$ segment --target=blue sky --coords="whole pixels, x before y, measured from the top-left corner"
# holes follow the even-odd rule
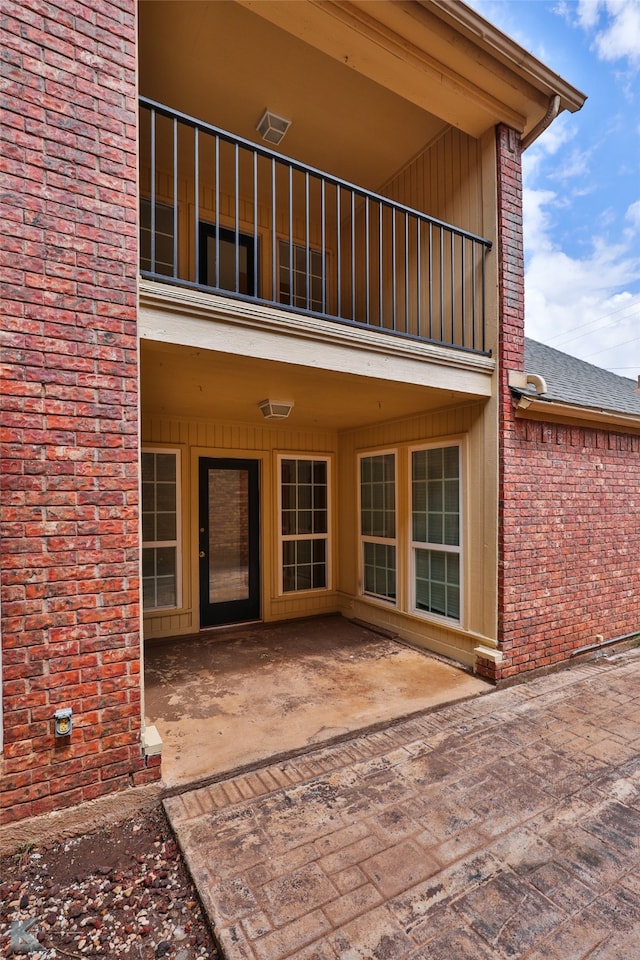
[[[640,0],[466,0],[473,8],[589,98],[577,114],[563,113],[525,153],[523,158],[526,316],[526,335],[635,380],[640,374]]]

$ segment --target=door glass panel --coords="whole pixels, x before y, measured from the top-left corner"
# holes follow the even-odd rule
[[[249,547],[248,470],[208,469],[209,515],[209,603],[220,603],[249,599]]]
[[[253,296],[257,295],[255,263],[256,245],[252,236],[221,227],[217,229],[214,224],[200,222],[200,245],[199,282],[217,288],[246,295]]]

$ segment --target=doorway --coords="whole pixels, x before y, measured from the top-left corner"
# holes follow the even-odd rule
[[[200,623],[201,627],[244,622],[259,619],[260,615],[259,468],[259,460],[199,458],[199,551]]]

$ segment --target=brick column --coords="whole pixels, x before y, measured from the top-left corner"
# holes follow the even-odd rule
[[[4,749],[0,763],[0,822],[8,822],[110,793],[157,775],[158,769],[146,769],[141,749],[138,496],[137,236],[135,30],[136,0],[82,0],[51,2],[5,0],[2,19],[5,87],[2,128],[5,188],[1,199],[6,263],[2,327],[3,361],[2,414],[4,430],[2,470],[3,506],[1,538]],[[54,737],[54,711],[62,706],[73,708],[73,732],[69,738]]]

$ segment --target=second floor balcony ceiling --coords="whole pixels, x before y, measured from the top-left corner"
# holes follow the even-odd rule
[[[457,0],[377,0],[300,0],[294,4],[277,0],[139,0],[141,272],[145,278],[194,287],[213,296],[250,300],[269,307],[357,328],[454,347],[467,352],[489,354],[496,344],[496,204],[495,125],[502,122],[531,137],[545,113],[551,93],[560,88],[561,109],[578,109],[578,95]],[[275,147],[256,129],[265,110],[292,122],[282,143]]]
[[[492,244],[485,239],[216,128],[143,98],[140,103],[141,239],[141,271],[144,276],[340,322],[481,353],[487,352],[485,315],[486,257]]]

